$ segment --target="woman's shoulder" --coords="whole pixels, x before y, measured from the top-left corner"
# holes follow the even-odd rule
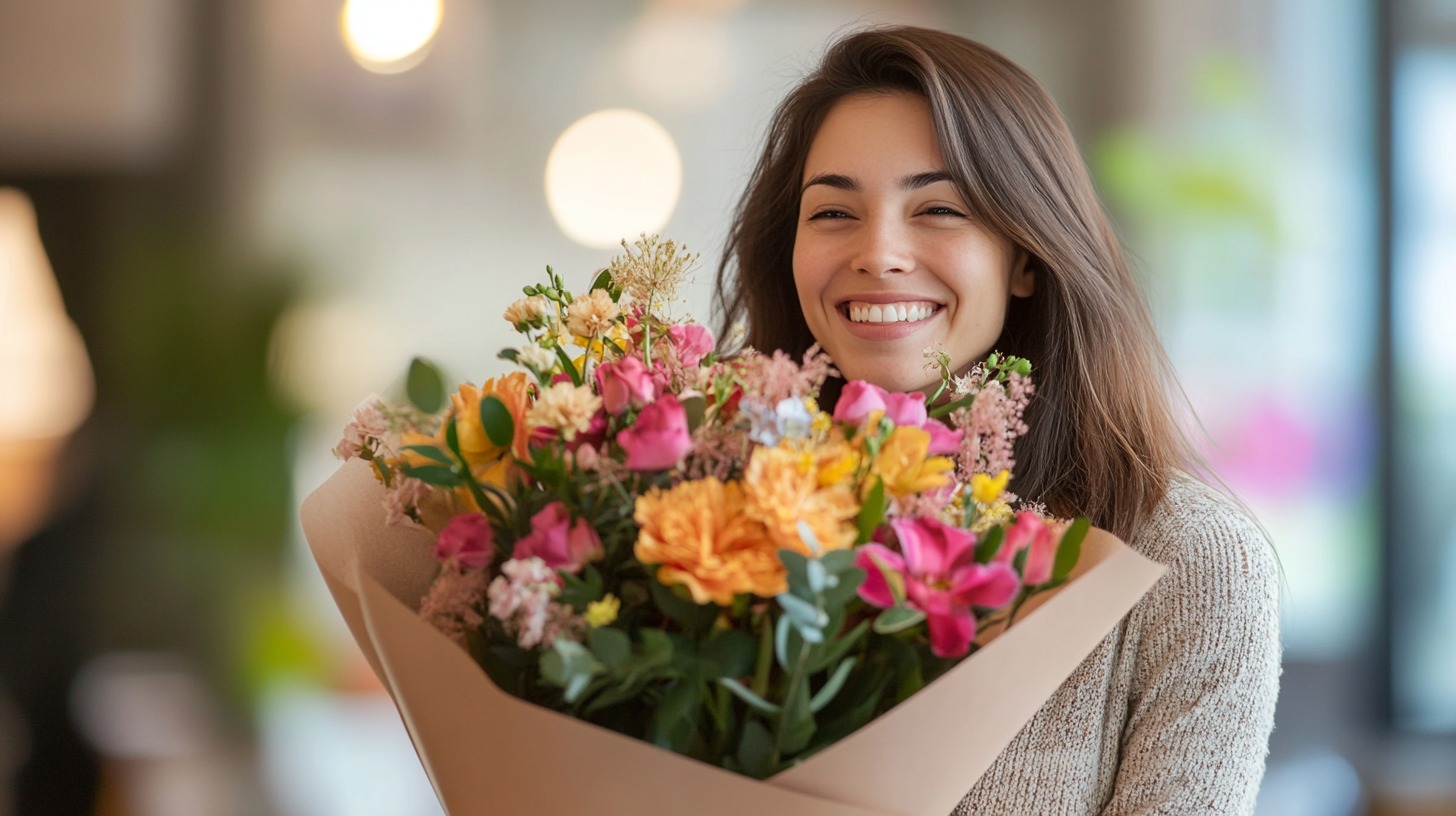
[[[1230,591],[1257,592],[1277,602],[1279,568],[1273,545],[1263,528],[1244,507],[1227,493],[1187,473],[1179,472],[1172,477],[1166,495],[1128,543],[1148,558],[1168,566],[1175,583],[1212,592]]]

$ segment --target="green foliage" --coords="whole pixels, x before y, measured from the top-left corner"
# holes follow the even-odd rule
[[[446,401],[446,388],[443,376],[436,366],[422,358],[416,357],[411,361],[406,378],[406,393],[411,403],[421,411],[427,414],[434,414],[443,409]]]

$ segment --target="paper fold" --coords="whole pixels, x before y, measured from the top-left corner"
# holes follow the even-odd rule
[[[497,689],[466,653],[423,621],[413,611],[435,570],[428,533],[383,525],[382,492],[366,463],[351,461],[306,500],[302,512],[305,535],[351,632],[395,701],[437,794],[448,813],[559,816],[577,813],[611,816],[691,813],[712,816],[946,816],[1029,719],[1157,579],[1165,568],[1140,556],[1110,534],[1093,530],[1073,580],[980,651],[896,708],[791,769],[763,781],[750,779],[521,701]]]

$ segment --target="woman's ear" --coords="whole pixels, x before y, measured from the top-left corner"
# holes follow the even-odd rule
[[[1036,284],[1035,265],[1031,263],[1031,254],[1023,249],[1018,249],[1017,254],[1012,266],[1009,284],[1009,291],[1012,296],[1024,298],[1032,296],[1035,292]]]

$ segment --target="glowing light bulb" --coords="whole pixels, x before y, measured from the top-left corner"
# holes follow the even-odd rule
[[[569,126],[554,144],[547,161],[545,183],[548,205],[559,227],[570,238],[591,248],[616,247],[622,239],[632,239],[641,233],[659,232],[674,212],[681,191],[682,169],[679,153],[671,136],[658,122],[638,111],[615,109],[592,113]]]
[[[355,60],[367,70],[382,74],[397,73],[410,69],[422,61],[440,26],[443,16],[443,0],[346,0],[341,13],[340,25],[344,40]]]

